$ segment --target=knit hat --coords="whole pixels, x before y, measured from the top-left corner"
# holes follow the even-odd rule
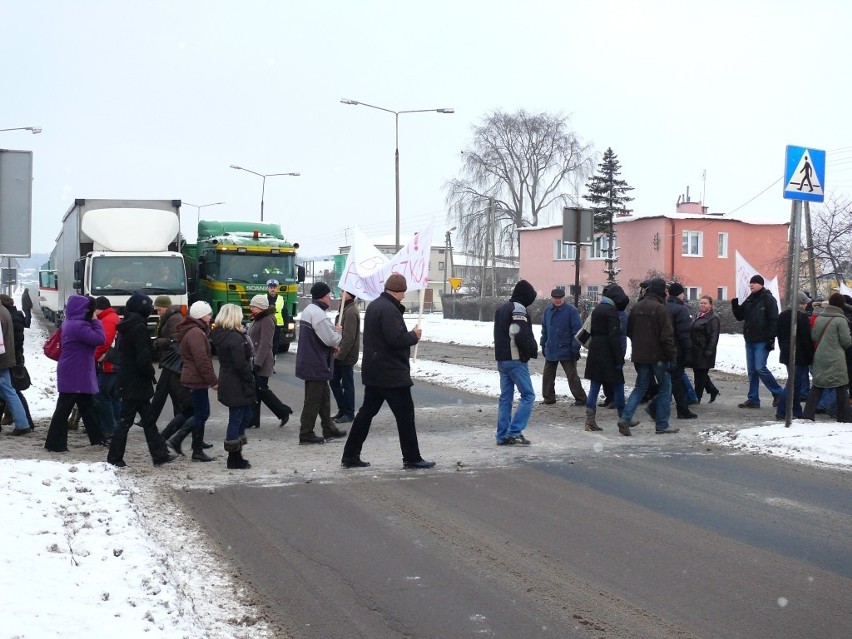
[[[0,303],[4,306],[8,306],[10,307],[14,305],[14,299],[9,296],[5,294],[0,294]]]
[[[535,290],[528,281],[522,279],[514,287],[511,299],[512,301],[516,301],[520,303],[525,307],[531,305],[535,300],[537,294]]]
[[[764,286],[764,279],[761,275],[757,274],[753,275],[755,276],[752,276],[749,282],[750,284],[755,283],[760,284],[758,285]]]
[[[670,297],[675,297],[683,293],[684,293],[684,288],[681,284],[677,282],[673,282],[669,287],[668,292]]]
[[[560,287],[556,287],[558,288],[554,288],[551,292],[551,298],[564,298],[565,296],[565,290]]]
[[[260,309],[265,310],[269,308],[269,303],[268,299],[266,295],[256,295],[251,298],[250,303],[250,307],[255,307]]]
[[[190,317],[197,319],[201,319],[206,316],[211,315],[212,317],[212,307],[206,302],[200,300],[195,302],[190,306],[189,313]]]
[[[403,292],[407,291],[407,283],[405,277],[398,273],[392,273],[386,280],[384,284],[385,290],[395,292]]]
[[[811,301],[810,297],[805,293],[806,292],[800,291],[798,295],[798,304],[803,304],[805,305],[811,302]]]
[[[844,305],[843,295],[838,292],[835,292],[830,296],[828,301],[829,305],[837,307],[842,309]]]
[[[654,278],[648,281],[647,294],[651,295],[655,295],[663,299],[665,298],[666,294],[666,288],[665,281],[661,278]]]
[[[150,297],[138,291],[135,291],[128,300],[125,305],[126,311],[138,313],[146,317],[151,313],[153,304]]]
[[[169,308],[172,304],[170,297],[166,295],[158,295],[155,299],[153,304],[155,308]]]
[[[311,287],[310,291],[312,299],[315,300],[323,298],[331,292],[329,285],[324,282],[317,282]]]
[[[104,296],[98,296],[95,301],[95,306],[96,310],[105,310],[111,307],[111,304],[108,298]]]

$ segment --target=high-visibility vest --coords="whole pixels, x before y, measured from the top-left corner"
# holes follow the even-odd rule
[[[274,315],[276,326],[283,326],[284,324],[283,310],[284,306],[284,299],[282,295],[278,294],[274,301],[274,305],[276,310]]]

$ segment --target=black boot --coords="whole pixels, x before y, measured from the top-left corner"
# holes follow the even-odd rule
[[[247,469],[251,467],[248,461],[243,458],[240,451],[230,452],[228,456],[227,463],[227,469]]]
[[[191,457],[192,461],[206,462],[210,462],[215,460],[215,458],[206,454],[203,449],[194,450]]]
[[[177,454],[184,455],[181,447],[184,440],[192,430],[192,427],[185,424],[182,428],[169,439],[167,443]]]

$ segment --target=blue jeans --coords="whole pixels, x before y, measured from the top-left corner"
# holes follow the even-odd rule
[[[12,414],[15,428],[20,430],[29,429],[29,424],[26,413],[15,388],[13,387],[11,379],[10,368],[0,370],[0,395],[5,401]]]
[[[671,377],[669,373],[667,363],[663,362],[652,363],[635,363],[637,374],[636,384],[628,399],[619,421],[630,423],[639,404],[647,391],[652,375],[656,378],[658,385],[655,414],[656,430],[664,430],[668,428],[671,405]]]
[[[598,396],[603,383],[595,380],[590,380],[590,389],[587,395],[586,408],[592,409],[596,410]],[[614,395],[614,401],[619,414],[623,411],[625,405],[624,384],[611,384],[612,391]]]
[[[111,436],[115,431],[117,427],[117,419],[120,414],[121,401],[116,392],[115,387],[117,379],[117,373],[106,373],[102,371],[97,371],[97,378],[99,391],[95,398],[96,408],[104,436]]]
[[[500,378],[501,394],[499,400],[496,439],[498,443],[502,443],[507,437],[520,435],[526,427],[530,417],[535,400],[535,393],[533,389],[527,363],[516,360],[497,361]],[[512,406],[515,387],[520,391],[520,401],[514,415],[512,415]]]
[[[807,397],[807,394],[802,395],[802,389],[805,388],[809,394],[809,367],[806,365],[795,367],[793,390],[794,395],[793,400],[793,418],[800,418],[803,416],[802,401],[802,397]],[[786,388],[785,386],[779,395],[779,401],[775,411],[776,418],[786,418],[786,412],[787,396],[789,385],[789,380]]]
[[[210,414],[210,403],[209,401],[208,388],[202,389],[190,389],[190,394],[193,410],[192,425],[204,427]],[[186,424],[189,425],[189,419]]]
[[[354,365],[340,364],[335,360],[332,379],[330,380],[329,385],[336,401],[339,413],[343,416],[354,418],[355,412]]]
[[[698,398],[694,387],[685,370],[684,369],[683,376],[683,382],[684,388],[686,392],[687,397],[687,401],[691,404],[698,404]]]
[[[766,365],[769,352],[764,342],[746,342],[747,371],[748,371],[749,382],[748,401],[758,406],[760,405],[759,390],[759,382],[762,381],[773,397],[779,394],[783,390],[767,367]]]
[[[253,404],[247,404],[249,405],[236,407],[229,407],[229,417],[225,439],[227,441],[233,441],[238,439],[245,434],[246,429],[251,422],[254,408]]]

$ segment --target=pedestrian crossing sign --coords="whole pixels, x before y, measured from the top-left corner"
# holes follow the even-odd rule
[[[826,154],[824,150],[788,145],[786,149],[783,198],[788,199],[815,202],[824,202],[824,189]]]

